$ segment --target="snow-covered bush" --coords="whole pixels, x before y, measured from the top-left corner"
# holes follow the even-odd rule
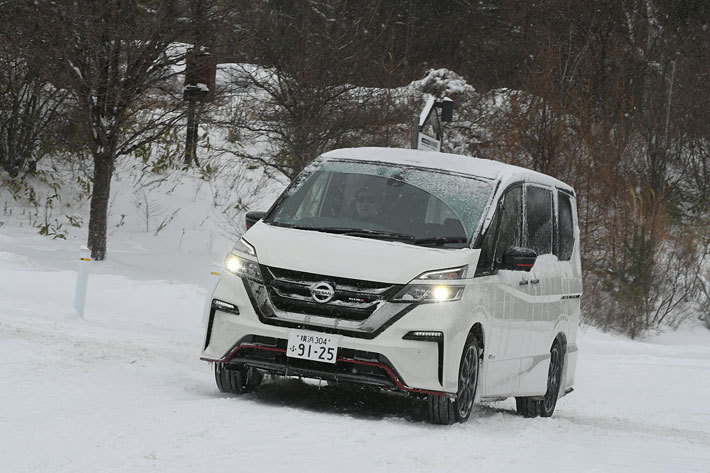
[[[480,94],[461,76],[450,70],[443,68],[429,70],[423,79],[412,82],[406,89],[413,102],[421,109],[428,93],[438,99],[449,98],[455,102],[454,122],[442,124],[444,138],[442,144],[442,151],[465,155],[480,156],[487,137],[487,125],[486,120],[490,105],[488,96]]]

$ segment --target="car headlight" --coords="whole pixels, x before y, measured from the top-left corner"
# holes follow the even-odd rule
[[[250,255],[256,257],[256,249],[243,238],[241,238],[234,244],[233,251],[239,252]]]
[[[258,263],[241,257],[231,252],[227,257],[224,264],[226,269],[237,276],[244,277],[261,282],[262,278],[261,272]]]
[[[409,284],[402,289],[392,300],[392,302],[439,302],[456,301],[461,299],[464,290],[464,286],[443,285],[417,285]]]
[[[464,265],[464,266],[439,270],[431,271],[423,273],[414,279],[421,280],[452,280],[465,279],[468,268],[468,265]]]
[[[460,300],[464,291],[464,285],[448,284],[417,284],[417,281],[451,281],[460,280],[465,278],[468,266],[466,265],[461,267],[425,272],[416,278],[396,294],[391,302],[444,302]]]

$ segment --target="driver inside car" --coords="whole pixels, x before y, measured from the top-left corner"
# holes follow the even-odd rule
[[[374,221],[380,216],[382,209],[381,196],[371,189],[367,187],[363,187],[357,191],[355,198],[355,216],[359,219],[367,221]]]

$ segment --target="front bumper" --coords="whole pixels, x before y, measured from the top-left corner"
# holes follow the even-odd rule
[[[387,323],[375,334],[361,334],[348,330],[340,330],[335,322],[331,328],[309,324],[307,316],[302,323],[284,323],[277,319],[265,318],[244,280],[228,273],[222,275],[212,298],[233,304],[238,308],[238,314],[213,307],[207,316],[208,320],[202,359],[206,361],[231,363],[252,366],[277,374],[352,381],[410,392],[455,395],[458,388],[458,369],[463,346],[469,328],[466,321],[464,301],[419,305],[408,307]],[[334,365],[285,357],[286,342],[289,332],[294,329],[338,333],[340,337],[337,361]],[[438,331],[444,333],[441,342],[402,339],[410,331]]]
[[[338,356],[334,365],[313,361],[286,357],[287,340],[256,336],[245,336],[228,355],[221,359],[201,358],[205,361],[226,363],[230,365],[253,367],[273,374],[285,376],[295,376],[339,382],[349,382],[417,394],[425,394],[446,395],[447,393],[410,387],[405,384],[390,361],[381,354],[343,348],[339,348]]]

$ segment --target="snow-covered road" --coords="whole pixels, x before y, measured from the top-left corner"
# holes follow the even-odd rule
[[[202,308],[210,262],[209,255],[180,259],[150,251],[142,260],[148,269],[122,263],[120,245],[115,245],[111,258],[91,275],[85,320],[78,319],[71,309],[75,271],[75,244],[8,234],[0,235],[0,472],[111,472],[162,471],[189,472],[230,471],[305,472],[444,472],[448,471],[505,472],[567,471],[594,472],[710,472],[710,331],[699,330],[668,334],[641,343],[587,329],[580,334],[580,354],[575,392],[561,400],[551,419],[526,419],[516,416],[512,400],[480,406],[467,424],[444,427],[426,424],[424,404],[407,398],[369,391],[355,392],[293,380],[270,380],[256,392],[242,397],[223,395],[215,387],[210,367],[199,361]],[[186,264],[193,264],[194,273],[206,275],[203,279],[170,279]]]

